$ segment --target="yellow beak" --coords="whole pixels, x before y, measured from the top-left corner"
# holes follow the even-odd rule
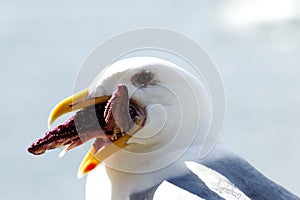
[[[48,121],[48,128],[50,128],[52,124],[56,119],[65,114],[69,112],[77,110],[93,105],[107,101],[110,97],[108,96],[97,97],[92,99],[88,99],[88,89],[85,89],[63,100],[56,105],[52,110],[49,116]]]
[[[90,92],[86,89],[78,93],[63,100],[54,107],[49,116],[48,121],[49,128],[53,122],[58,118],[63,115],[69,112],[84,108],[93,105],[106,102],[110,97],[108,96],[103,96],[90,99],[88,97],[88,93]],[[93,145],[84,158],[80,165],[77,176],[80,178],[87,173],[93,169],[107,158],[119,150],[124,148],[128,145],[126,143],[130,138],[132,134],[126,134],[126,135],[113,142],[109,145],[103,148],[99,151],[96,151]],[[129,131],[131,132],[135,130]]]

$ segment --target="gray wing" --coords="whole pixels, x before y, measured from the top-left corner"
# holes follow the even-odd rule
[[[201,164],[194,162],[189,162],[185,162],[186,167],[190,170],[190,173],[184,176],[176,177],[171,178],[165,181],[142,192],[131,195],[131,200],[140,200],[144,199],[151,200],[174,199],[187,200],[185,199],[194,200],[208,199],[213,200],[222,200],[226,199],[237,200],[250,200],[247,196],[232,184],[226,177],[215,171]]]
[[[141,200],[145,199],[150,200],[166,199],[167,198],[156,198],[163,195],[160,194],[170,195],[169,194],[181,196],[185,193],[190,195],[189,197],[177,198],[178,199],[207,199],[211,200],[230,199],[240,199],[247,200],[245,199],[262,200],[300,200],[299,198],[281,186],[270,180],[264,176],[246,161],[238,157],[228,157],[202,164],[196,163],[187,163],[187,166],[191,172],[187,175],[179,177],[175,177],[167,180],[171,187],[162,187],[163,184],[156,185],[142,192],[130,195],[130,200]]]
[[[160,190],[161,187],[162,187],[162,183],[161,183],[150,188],[142,192],[141,192],[131,195],[130,200],[142,200],[146,199],[149,200],[153,200],[156,192],[160,191],[160,194],[164,192],[169,195],[170,194],[174,195],[176,193],[181,195],[183,192],[175,188],[176,187],[178,187],[186,191],[191,194],[195,195],[199,197],[198,199],[222,200],[223,198],[219,196],[214,192],[209,189],[195,174],[191,173],[187,175],[186,176],[178,177],[167,180],[169,184],[170,182],[174,187],[165,187]],[[173,199],[171,198],[166,198],[169,199]],[[161,196],[163,195],[158,195]]]
[[[233,157],[228,157],[223,159],[215,160],[211,162],[204,164],[208,167],[216,171],[225,176],[237,187],[245,194],[250,198],[254,200],[300,200],[300,198],[296,196],[281,186],[266,177],[246,161],[241,158],[236,156],[231,156]]]
[[[196,199],[197,196],[199,200],[201,199],[222,200],[224,199],[208,188],[203,181],[202,181],[193,173],[191,173],[185,176],[179,177],[178,177],[167,180],[169,184],[168,187],[164,187],[162,182],[161,183],[146,190],[142,192],[131,195],[130,200],[143,200],[148,199],[146,200],[161,199],[172,199],[172,198],[165,196],[167,195],[182,196],[186,194],[181,190],[187,191],[185,192],[188,193],[185,197],[189,195],[195,199]],[[182,190],[178,189],[176,188],[181,188]],[[172,183],[173,187],[169,185],[171,185]],[[164,196],[166,198],[161,198]],[[162,194],[165,193],[165,195]],[[191,199],[193,198],[188,198]]]

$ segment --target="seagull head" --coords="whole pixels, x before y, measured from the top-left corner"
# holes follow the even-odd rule
[[[206,135],[211,118],[211,103],[209,94],[204,84],[196,76],[184,69],[170,62],[158,58],[148,57],[134,57],[121,60],[113,63],[101,71],[88,88],[65,99],[56,105],[50,114],[48,123],[49,127],[59,117],[71,111],[78,111],[70,120],[52,130],[47,131],[44,137],[35,141],[28,149],[31,153],[40,154],[46,150],[58,147],[64,147],[63,153],[89,140],[94,139],[95,141],[79,167],[78,176],[80,177],[92,170],[101,163],[121,170],[137,172],[155,170],[171,163],[185,152],[190,146],[201,146]]]

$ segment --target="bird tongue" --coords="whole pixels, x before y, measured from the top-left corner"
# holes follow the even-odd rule
[[[61,147],[65,147],[64,153],[73,148],[78,146],[95,137],[97,139],[93,145],[95,149],[99,149],[109,144],[114,140],[116,140],[128,131],[134,124],[133,120],[136,114],[134,109],[130,107],[127,87],[124,85],[119,85],[112,95],[110,99],[106,102],[93,105],[80,110],[68,120],[64,123],[51,130],[47,130],[44,136],[38,139],[27,148],[29,152],[35,155],[43,154],[47,150]]]

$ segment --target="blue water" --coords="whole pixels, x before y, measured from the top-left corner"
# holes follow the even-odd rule
[[[100,1],[46,1],[29,0],[25,1],[9,0],[0,0],[0,76],[1,94],[0,115],[1,137],[0,144],[1,148],[0,199],[41,199],[45,200],[60,199],[84,199],[84,191],[85,179],[77,180],[76,175],[78,166],[86,151],[83,147],[74,150],[61,159],[57,158],[59,151],[55,150],[39,157],[35,157],[26,153],[26,147],[37,137],[43,134],[47,127],[47,117],[53,106],[63,98],[72,94],[74,81],[84,59],[97,44],[117,33],[134,28],[148,26],[168,28],[184,33],[193,38],[206,49],[218,67],[223,78],[227,96],[227,118],[224,130],[224,138],[226,143],[271,178],[300,195],[299,179],[300,157],[299,153],[300,127],[299,57],[300,51],[300,43],[294,35],[300,30],[300,21],[298,15],[284,22],[276,21],[233,27],[225,21],[222,12],[224,5],[230,6],[232,1],[226,1],[221,4],[216,0],[208,2],[195,0],[188,3],[181,1],[152,1],[148,3],[140,1],[121,1],[113,3],[100,3]],[[287,32],[281,30],[292,30]]]

